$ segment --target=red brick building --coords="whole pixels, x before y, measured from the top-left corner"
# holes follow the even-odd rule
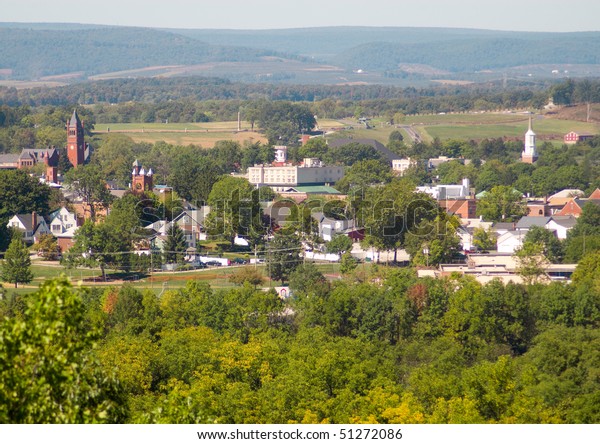
[[[151,168],[147,171],[144,168],[136,159],[133,164],[132,177],[132,192],[137,194],[138,193],[142,193],[148,191],[152,191],[153,187],[153,172]]]
[[[463,219],[472,219],[476,218],[476,199],[450,199],[448,200],[439,200],[438,203],[446,212],[450,214],[455,215]]]
[[[564,136],[564,143],[569,144],[575,144],[575,143],[584,141],[592,139],[596,135],[589,133],[571,131]]]

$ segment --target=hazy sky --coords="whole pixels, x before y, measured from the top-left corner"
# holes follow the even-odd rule
[[[528,31],[587,31],[600,30],[600,1],[594,0],[365,0],[139,0],[0,0],[0,22],[60,22],[182,28],[265,29],[303,27],[353,25],[371,26],[458,27]]]

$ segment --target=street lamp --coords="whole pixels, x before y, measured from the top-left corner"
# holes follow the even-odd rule
[[[428,268],[428,263],[429,253],[430,253],[429,249],[427,245],[425,245],[422,251],[426,258],[426,265]]]

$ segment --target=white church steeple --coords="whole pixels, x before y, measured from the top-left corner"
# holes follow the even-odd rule
[[[534,163],[538,158],[537,150],[536,145],[536,134],[532,128],[532,118],[530,114],[529,119],[529,126],[528,130],[525,135],[524,151],[522,153],[522,161],[525,163]]]

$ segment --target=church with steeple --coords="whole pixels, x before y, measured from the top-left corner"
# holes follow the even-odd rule
[[[529,126],[528,130],[525,135],[524,148],[522,155],[522,162],[531,164],[537,162],[538,156],[536,145],[536,134],[532,128],[532,118],[530,114],[529,121]]]
[[[137,159],[133,162],[132,178],[131,189],[134,194],[140,194],[147,191],[152,191],[153,187],[153,173],[152,168],[149,168],[147,172],[144,167],[140,163]]]

